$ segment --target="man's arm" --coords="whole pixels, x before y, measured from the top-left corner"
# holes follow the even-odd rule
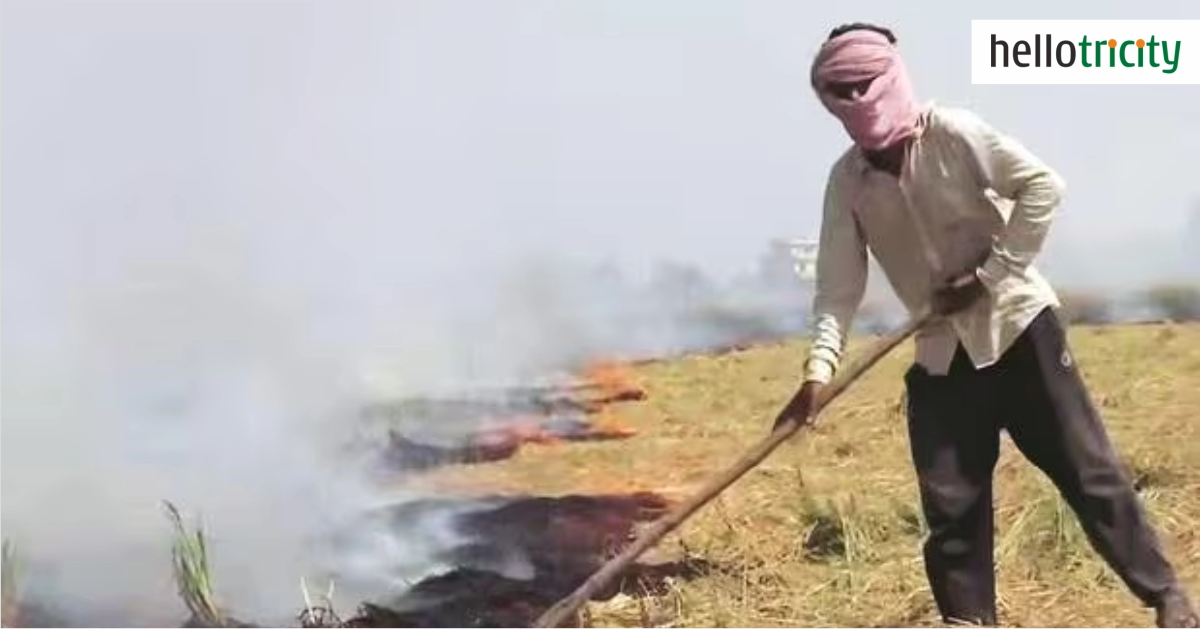
[[[1001,196],[1012,200],[1014,205],[1006,227],[996,241],[988,257],[977,271],[978,278],[992,293],[1007,279],[1023,273],[1040,252],[1065,190],[1065,184],[1059,175],[1015,139],[999,131],[974,114],[959,110],[952,116],[952,123],[964,141],[983,182]]]
[[[865,293],[868,273],[867,260],[867,246],[852,211],[843,198],[842,187],[836,166],[826,187],[816,266],[816,293],[814,297],[811,345],[805,369],[805,381],[828,383],[839,366],[848,332]]]

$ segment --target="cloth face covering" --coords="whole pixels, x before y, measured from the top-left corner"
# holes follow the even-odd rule
[[[813,63],[811,74],[812,85],[826,109],[839,119],[855,143],[863,149],[876,150],[885,148],[916,133],[922,111],[915,99],[906,68],[895,47],[882,34],[858,29],[828,40],[822,47]],[[870,85],[866,90],[849,98],[840,98],[826,89],[830,83],[847,84],[869,81]]]

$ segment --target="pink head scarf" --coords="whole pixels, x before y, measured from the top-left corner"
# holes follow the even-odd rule
[[[915,134],[923,111],[915,98],[905,66],[894,45],[882,34],[868,30],[853,30],[831,39],[822,46],[812,66],[811,81],[823,105],[842,122],[847,132],[859,147],[869,150],[880,150]],[[829,83],[855,83],[873,79],[869,88],[852,100],[837,97],[824,88]]]

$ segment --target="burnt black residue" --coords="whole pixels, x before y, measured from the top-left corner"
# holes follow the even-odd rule
[[[377,451],[377,469],[382,473],[401,471],[421,471],[451,465],[479,464],[504,460],[513,457],[526,442],[522,432],[536,432],[546,437],[567,441],[590,441],[620,439],[628,435],[609,433],[595,430],[585,415],[563,415],[540,420],[525,420],[524,431],[512,429],[508,430],[501,424],[489,430],[470,431],[448,442],[435,443],[408,436],[395,429],[388,429],[385,445]]]
[[[426,443],[405,436],[394,430],[389,430],[386,444],[379,453],[378,466],[381,471],[420,471],[450,465],[474,464],[498,461],[512,457],[522,445],[515,435],[493,434],[471,434],[451,444]]]
[[[637,523],[654,519],[668,507],[667,500],[651,492],[625,495],[530,497],[494,500],[494,508],[467,511],[458,517],[458,529],[476,542],[450,551],[442,559],[459,568],[422,581],[394,600],[365,604],[359,615],[348,623],[357,627],[526,627],[559,599],[571,592],[630,540]],[[690,578],[710,569],[702,560],[690,559],[633,566],[615,586],[596,598],[607,599],[621,591],[639,594],[662,589],[668,577]],[[515,578],[488,566],[497,557],[521,554],[531,567],[529,578]],[[392,514],[398,524],[413,519],[415,510],[460,508],[452,501],[425,501],[402,505]]]
[[[375,447],[377,468],[381,473],[425,470],[448,465],[475,464],[503,460],[513,456],[523,445],[521,431],[507,430],[521,425],[525,431],[538,431],[562,440],[591,440],[616,437],[591,430],[588,414],[601,406],[615,402],[636,400],[645,397],[641,391],[620,391],[606,396],[578,399],[571,390],[560,387],[513,387],[499,390],[456,397],[418,397],[393,400],[370,405],[362,411],[363,418],[370,424],[386,426],[384,442]]]
[[[385,401],[373,404],[363,409],[364,418],[370,420],[398,420],[402,422],[437,423],[452,422],[467,425],[477,425],[504,417],[552,416],[582,412],[589,408],[588,404],[575,399],[568,390],[558,387],[508,387],[503,389],[448,397],[413,397]]]

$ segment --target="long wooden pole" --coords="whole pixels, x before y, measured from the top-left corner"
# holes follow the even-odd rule
[[[711,479],[693,496],[679,504],[643,530],[629,546],[606,563],[574,591],[543,613],[536,621],[534,627],[560,627],[598,592],[606,588],[643,554],[680,525],[698,510],[763,461],[779,446],[808,424],[792,420],[784,423],[768,436],[752,447],[730,467]],[[931,320],[929,315],[912,318],[902,326],[873,343],[859,359],[841,368],[833,380],[822,388],[813,411],[813,416],[844,391],[893,349]],[[779,414],[783,416],[797,402],[799,390]]]

